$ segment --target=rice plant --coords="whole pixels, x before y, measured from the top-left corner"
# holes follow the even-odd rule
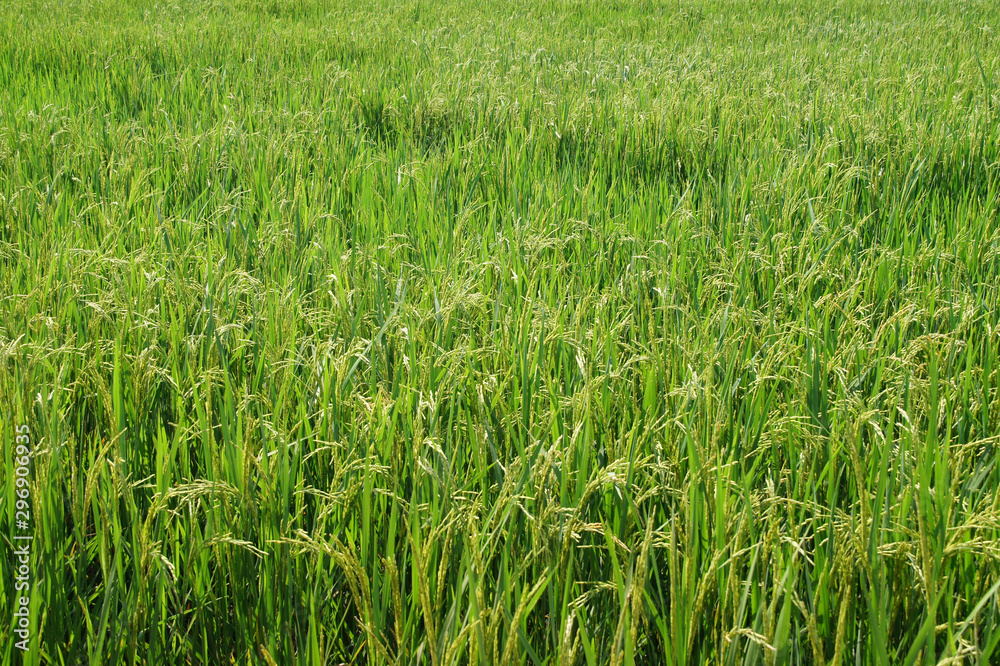
[[[1000,656],[1000,6],[990,0],[768,0],[481,0],[410,0],[389,5],[371,0],[22,0],[0,3],[0,439],[3,443],[0,581],[2,663],[79,664],[714,665],[994,664]],[[30,641],[19,648],[16,541],[19,500],[31,504]],[[29,499],[18,496],[20,427],[31,431]]]

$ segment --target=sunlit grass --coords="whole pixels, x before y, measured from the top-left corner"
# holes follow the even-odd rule
[[[995,664],[1000,640],[1000,371],[1000,10],[993,2],[732,1],[343,3],[330,0],[31,1],[0,4],[0,428],[6,458],[0,534],[12,533],[14,425],[33,429],[35,654],[42,663],[371,664]],[[0,618],[13,613],[13,561],[2,558]],[[4,661],[18,661],[6,618],[0,622]]]

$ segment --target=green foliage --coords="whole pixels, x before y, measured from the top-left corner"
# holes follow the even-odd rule
[[[13,427],[25,422],[33,429],[34,631],[42,663],[469,664],[991,664],[1000,656],[1000,437],[1000,10],[989,0],[898,2],[783,0],[383,2],[324,0],[31,0],[0,4],[0,435],[4,445],[1,535],[13,531]],[[0,618],[12,617],[13,561],[0,559]],[[0,630],[4,663],[19,660],[6,618]]]

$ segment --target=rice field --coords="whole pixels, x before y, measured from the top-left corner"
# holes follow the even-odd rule
[[[1000,6],[989,0],[479,0],[353,0],[0,0],[0,538],[0,652],[3,664],[304,664],[792,666],[998,664],[1000,645]]]

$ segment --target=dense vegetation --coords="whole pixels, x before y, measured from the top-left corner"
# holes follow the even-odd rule
[[[4,443],[0,636],[5,664],[23,658],[12,643],[15,426],[32,429],[32,663],[375,664],[989,664],[1000,658],[1000,220],[1000,8],[991,0],[633,0],[423,0],[398,4],[361,0],[22,0],[0,2],[0,433]]]

